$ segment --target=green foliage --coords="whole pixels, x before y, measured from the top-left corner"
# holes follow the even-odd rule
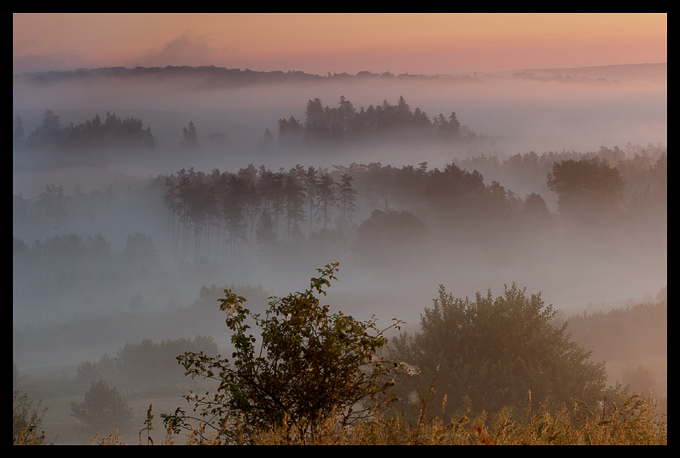
[[[418,366],[427,377],[439,371],[438,391],[452,400],[454,410],[464,408],[463,397],[467,397],[475,408],[495,412],[506,406],[522,406],[528,390],[534,394],[534,398],[551,406],[558,406],[576,398],[590,403],[601,398],[605,383],[604,364],[588,362],[590,354],[570,340],[565,326],[557,327],[550,324],[556,314],[551,305],[545,306],[539,294],[528,295],[513,283],[511,287],[505,287],[504,295],[493,298],[490,290],[486,296],[477,293],[475,300],[455,298],[441,286],[432,308],[426,309],[421,318],[421,331],[411,335],[404,333],[394,340],[392,347],[395,357]],[[406,383],[398,388],[405,400],[415,387]]]
[[[529,234],[534,245],[538,245],[535,234],[550,237],[559,235],[548,223],[552,217],[547,202],[554,197],[544,193],[546,177],[550,173],[553,190],[564,203],[566,214],[595,224],[613,214],[618,215],[622,230],[635,219],[648,230],[660,226],[652,223],[665,215],[665,150],[655,150],[648,153],[650,163],[628,159],[609,164],[604,152],[581,154],[571,152],[516,155],[504,162],[493,156],[474,157],[458,160],[441,168],[428,169],[426,161],[415,166],[396,167],[377,163],[336,166],[328,173],[310,167],[305,171],[298,165],[288,170],[271,171],[262,166],[257,169],[252,166],[231,172],[214,170],[211,174],[190,169],[159,177],[156,182],[166,185],[164,201],[177,220],[177,229],[187,234],[191,228],[201,234],[217,237],[221,232],[208,230],[215,223],[227,229],[233,248],[251,246],[257,241],[272,242],[287,240],[282,233],[290,224],[278,224],[279,220],[300,223],[308,238],[313,237],[317,215],[326,229],[341,228],[351,215],[360,223],[374,210],[398,209],[412,213],[423,219],[434,235],[445,237],[444,241],[465,244],[476,242],[516,243],[518,234]],[[501,181],[485,182],[485,176],[503,177]],[[302,199],[308,208],[301,214]],[[526,193],[526,201],[516,197]],[[286,182],[297,184],[287,189]],[[199,254],[208,257],[208,251]]]
[[[406,259],[423,258],[423,247],[427,242],[429,233],[428,226],[418,217],[409,211],[390,211],[374,210],[369,218],[362,222],[358,229],[353,248],[358,258],[364,262],[383,265],[387,263],[395,263],[402,262]]]
[[[147,338],[135,343],[127,343],[118,349],[116,356],[112,358],[105,354],[101,358],[99,362],[95,363],[87,361],[80,364],[77,369],[76,382],[81,385],[89,385],[100,379],[111,380],[124,383],[128,386],[138,384],[153,384],[154,388],[158,389],[182,382],[182,371],[177,367],[176,360],[177,355],[186,351],[196,351],[200,349],[211,352],[217,352],[217,346],[212,337],[200,335],[190,339],[182,338],[165,340],[157,342]]]
[[[64,133],[59,116],[51,110],[47,108],[42,117],[42,123],[28,136],[27,143],[30,147],[42,147],[62,141]]]
[[[426,113],[419,108],[412,111],[403,96],[399,98],[398,103],[393,105],[384,100],[382,104],[357,110],[349,100],[341,96],[337,107],[324,106],[320,98],[316,98],[308,101],[305,111],[305,121],[301,122],[293,117],[279,119],[279,141],[283,144],[290,144],[295,139],[318,146],[325,143],[338,143],[376,138],[406,140],[412,141],[416,138],[423,140],[435,140],[447,142],[475,138],[475,134],[466,127],[461,125],[453,111],[448,117],[441,114],[430,119]]]
[[[183,139],[180,143],[180,149],[186,152],[199,150],[199,144],[195,125],[193,121],[190,121],[187,127],[183,128]]]
[[[71,401],[70,406],[71,410],[71,414],[82,422],[84,431],[89,434],[100,433],[107,431],[113,431],[116,427],[125,428],[129,426],[132,418],[132,411],[124,401],[118,391],[116,387],[109,387],[105,381],[101,380],[92,383],[89,389],[85,394],[83,402]]]
[[[44,431],[41,430],[44,413],[47,409],[41,409],[39,401],[35,406],[34,402],[29,400],[27,394],[22,394],[17,390],[13,390],[13,445],[44,445]]]
[[[353,188],[351,183],[353,179],[349,174],[343,173],[340,178],[340,182],[336,183],[337,189],[337,198],[341,212],[341,221],[345,224],[349,223],[352,219],[352,215],[356,207],[356,202],[357,191]]]
[[[144,422],[144,426],[139,432],[139,440],[140,446],[142,443],[142,434],[145,430],[147,434],[147,444],[153,446],[154,442],[150,435],[151,430],[153,430],[153,420],[154,416],[152,413],[152,404],[150,404]]]
[[[237,442],[243,439],[235,432],[260,430],[282,426],[288,435],[298,437],[303,442],[314,439],[324,421],[334,419],[345,425],[366,417],[380,405],[391,400],[386,391],[394,384],[392,376],[402,368],[399,364],[385,360],[378,355],[387,340],[373,319],[362,322],[340,312],[330,314],[330,305],[321,305],[316,295],[325,294],[338,269],[337,262],[318,270],[321,276],[311,279],[310,289],[280,298],[272,298],[265,316],[251,313],[244,305],[246,299],[226,289],[219,308],[227,314],[226,323],[232,334],[231,341],[234,347],[231,360],[209,356],[204,353],[188,352],[178,357],[187,374],[216,380],[220,383],[214,396],[186,395],[187,399],[195,402],[194,410],[199,412],[198,417],[192,417],[179,408],[171,415],[162,415],[167,428],[177,432],[185,427],[205,441],[211,429],[219,442]],[[250,331],[251,324],[260,329],[261,344]],[[190,420],[201,420],[197,427],[191,427]]]
[[[132,150],[153,149],[155,144],[150,128],[144,129],[142,121],[133,117],[122,119],[114,113],[107,112],[103,121],[97,113],[93,119],[77,125],[72,123],[62,128],[59,116],[49,109],[43,114],[42,123],[29,136],[27,142],[30,148],[42,148],[73,152],[78,151],[90,152],[115,148],[123,148]]]
[[[552,171],[548,175],[547,184],[550,190],[558,194],[559,198],[558,204],[560,213],[579,222],[584,222],[592,219],[601,220],[605,215],[613,216],[618,214],[622,201],[622,194],[625,184],[618,169],[609,165],[606,161],[595,158],[578,160],[569,159],[554,164]]]
[[[179,375],[176,364],[176,355],[188,351],[197,351],[201,349],[208,352],[217,352],[217,346],[212,337],[204,336],[196,336],[193,340],[181,338],[158,342],[154,342],[150,339],[144,339],[138,343],[128,343],[119,349],[115,359],[117,371],[128,381],[133,382],[148,381],[158,377],[167,380]]]

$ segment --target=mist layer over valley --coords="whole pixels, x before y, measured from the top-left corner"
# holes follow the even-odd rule
[[[268,74],[208,68],[106,69],[14,76],[15,146],[13,152],[13,357],[22,374],[69,369],[133,342],[211,336],[221,349],[230,342],[217,301],[225,287],[236,288],[254,311],[264,311],[268,297],[305,289],[316,268],[339,261],[340,277],[325,299],[332,307],[363,320],[374,315],[385,324],[395,317],[414,327],[442,284],[457,296],[469,296],[515,282],[567,315],[665,298],[667,279],[667,65],[647,65],[448,76],[358,74],[321,77],[293,72]],[[101,121],[136,126],[153,136],[153,147],[30,147],[31,133],[46,127],[46,110],[71,134]],[[358,124],[341,121],[378,111],[398,127],[359,134]],[[323,133],[312,135],[313,119],[325,121]],[[416,118],[430,122],[414,128]],[[411,124],[395,121],[401,113]]]

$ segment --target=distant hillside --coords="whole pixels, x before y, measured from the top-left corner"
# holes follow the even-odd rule
[[[192,67],[188,66],[169,66],[165,67],[137,67],[133,68],[117,67],[108,67],[92,69],[82,69],[62,71],[53,71],[26,73],[19,75],[14,75],[14,81],[21,81],[39,84],[46,84],[67,81],[101,80],[111,78],[132,78],[146,80],[153,80],[157,79],[191,81],[199,87],[212,88],[264,83],[305,82],[320,80],[369,79],[383,78],[388,79],[399,78],[403,79],[426,78],[435,78],[430,76],[405,74],[397,75],[390,73],[377,74],[366,71],[360,72],[355,75],[344,73],[323,76],[297,71],[260,71],[233,69],[211,66]]]
[[[39,84],[85,80],[115,78],[130,78],[152,80],[162,78],[167,80],[180,79],[186,82],[192,80],[197,87],[210,88],[246,85],[262,83],[305,82],[324,80],[370,80],[383,79],[389,80],[400,79],[441,79],[461,81],[470,81],[487,78],[493,75],[497,76],[508,75],[540,79],[568,78],[613,80],[617,81],[647,79],[664,80],[667,74],[667,63],[653,63],[649,64],[616,65],[570,68],[544,68],[528,69],[512,72],[501,72],[493,74],[453,75],[438,75],[377,73],[366,71],[359,72],[355,75],[344,73],[321,75],[312,74],[299,71],[259,71],[211,66],[192,67],[188,66],[144,67],[127,68],[123,67],[107,67],[91,69],[61,70],[27,73],[14,76],[14,81],[21,81]]]

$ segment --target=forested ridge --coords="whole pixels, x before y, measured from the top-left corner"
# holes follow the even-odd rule
[[[667,157],[664,150],[655,150],[627,157],[621,150],[604,148],[587,154],[573,152],[515,155],[504,161],[484,156],[453,162],[442,169],[429,169],[426,162],[413,166],[395,167],[378,163],[335,166],[332,170],[298,165],[288,170],[249,166],[236,171],[201,171],[190,169],[149,178],[142,192],[157,196],[156,207],[167,209],[167,227],[174,235],[176,252],[194,259],[204,257],[219,261],[218,252],[226,256],[234,251],[247,249],[254,254],[262,245],[298,241],[319,232],[355,230],[357,237],[367,236],[369,221],[382,212],[410,212],[434,230],[446,230],[454,237],[515,237],[537,225],[548,225],[558,215],[565,221],[593,224],[613,218],[611,225],[632,230],[652,217],[663,217],[665,209]],[[14,225],[43,221],[58,227],[68,227],[68,218],[77,219],[97,206],[115,202],[117,197],[112,188],[87,192],[76,189],[70,196],[63,186],[49,185],[34,199],[14,195]],[[558,189],[561,209],[548,187],[547,177],[554,164],[581,164],[581,168],[592,169],[591,182],[602,188],[590,190],[592,199],[571,207],[568,199],[573,197],[567,187]],[[495,180],[487,183],[479,168],[501,178],[506,177],[536,190],[522,197]],[[567,171],[557,179],[566,185],[581,179],[582,170]],[[603,179],[606,172],[614,172],[617,178],[608,189]],[[608,207],[606,212],[598,206],[602,201]],[[470,228],[475,228],[476,236],[470,235]]]
[[[328,81],[341,81],[345,83],[355,81],[378,80],[388,82],[392,80],[417,80],[421,81],[442,80],[462,82],[472,82],[499,77],[491,73],[448,75],[436,75],[382,72],[359,71],[355,74],[343,73],[312,74],[300,71],[258,71],[249,69],[231,68],[212,66],[175,66],[169,65],[165,67],[107,67],[71,70],[35,72],[25,73],[13,76],[15,81],[25,81],[35,84],[53,84],[66,81],[93,81],[111,79],[120,79],[132,82],[167,80],[177,79],[191,82],[198,89],[206,89],[252,85]],[[647,77],[651,74],[658,77],[666,74],[666,63],[652,64],[647,63],[635,65],[613,65],[600,67],[527,69],[510,73],[512,78],[538,80],[544,81],[553,80],[568,82],[594,82],[600,84],[619,84],[621,77],[626,78],[632,69]],[[606,76],[597,77],[597,72]]]
[[[317,148],[326,144],[340,144],[365,140],[422,142],[431,141],[450,142],[476,139],[476,134],[458,121],[455,111],[445,115],[441,113],[431,118],[417,106],[413,111],[402,95],[395,106],[385,99],[379,106],[369,105],[367,109],[362,106],[357,110],[351,101],[341,95],[337,107],[325,106],[320,98],[309,100],[305,108],[305,121],[291,117],[278,119],[277,141],[279,145],[287,147],[306,145],[312,145]],[[267,128],[259,145],[261,149],[270,147],[273,137]]]
[[[419,108],[411,109],[402,95],[395,106],[385,100],[377,106],[371,105],[356,109],[350,100],[341,95],[337,107],[330,107],[317,98],[307,101],[304,120],[291,116],[279,119],[275,138],[267,126],[257,145],[258,151],[267,152],[276,149],[304,148],[309,149],[355,145],[359,142],[392,142],[407,141],[411,143],[436,141],[445,144],[453,142],[474,141],[478,136],[458,120],[455,111],[445,115],[441,113],[431,118]],[[13,146],[15,150],[24,150],[28,153],[50,152],[44,159],[106,161],[106,155],[143,155],[163,158],[163,153],[154,156],[150,151],[154,150],[156,143],[149,126],[145,127],[143,121],[132,116],[122,119],[114,113],[107,112],[103,120],[97,112],[93,118],[78,124],[73,122],[63,125],[59,114],[47,108],[42,116],[40,124],[27,134],[21,116],[15,116],[13,128]],[[197,127],[192,120],[182,130],[182,138],[176,146],[186,153],[201,150],[201,142],[197,134]],[[212,134],[211,139],[215,141],[220,134]]]
[[[416,79],[425,80],[437,78],[456,78],[449,76],[434,76],[419,74],[403,74],[395,75],[389,72],[377,73],[362,71],[354,75],[346,73],[336,73],[324,75],[320,75],[297,71],[259,71],[247,69],[228,68],[213,66],[201,66],[195,67],[185,66],[147,67],[138,67],[133,68],[119,67],[108,67],[62,71],[32,72],[13,76],[15,80],[23,80],[39,84],[52,84],[69,80],[83,81],[116,78],[131,80],[157,80],[178,78],[184,81],[188,79],[201,89],[247,85],[310,82],[322,80],[355,80],[376,79],[389,80],[397,78],[402,79]],[[464,80],[472,79],[468,76],[457,77]]]
[[[439,243],[464,249],[475,243],[491,243],[507,252],[553,250],[561,238],[584,234],[602,241],[601,250],[625,236],[644,244],[666,234],[647,230],[665,231],[667,196],[667,157],[665,150],[652,147],[629,155],[617,148],[602,148],[599,152],[525,153],[504,160],[483,156],[452,162],[444,168],[429,168],[427,163],[398,167],[376,163],[337,166],[329,169],[298,165],[287,170],[252,165],[235,171],[202,171],[190,169],[148,178],[130,187],[67,191],[62,185],[49,185],[34,198],[17,194],[13,198],[15,282],[24,277],[19,272],[43,272],[28,278],[44,278],[43,287],[57,280],[53,276],[86,267],[89,276],[128,276],[126,265],[150,274],[194,262],[228,263],[235,259],[261,263],[312,250],[325,258],[352,251],[358,261],[369,264],[383,261],[383,257],[426,259]],[[129,211],[131,215],[143,211],[145,224],[155,229],[148,231],[135,229],[112,241],[99,221],[115,226]],[[591,170],[590,183],[597,186],[578,195],[566,185],[579,183],[583,169]],[[42,287],[26,287],[23,283],[15,283],[15,297],[35,297],[29,302],[41,303],[38,294]],[[74,286],[93,284],[72,272],[67,278]],[[522,186],[522,194],[502,185],[507,180]],[[70,232],[84,224],[93,230],[87,234]],[[554,192],[549,188],[548,174],[562,173],[553,177]],[[43,236],[36,228],[48,228],[53,235]],[[607,188],[601,177],[613,175]],[[111,266],[104,269],[87,269],[88,265]],[[483,177],[488,174],[499,178],[490,182]],[[36,235],[25,240],[24,229]],[[68,263],[57,262],[68,253]],[[572,170],[567,165],[580,165]]]

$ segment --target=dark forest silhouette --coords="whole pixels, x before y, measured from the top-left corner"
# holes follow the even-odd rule
[[[366,108],[361,107],[357,110],[351,101],[341,95],[337,107],[324,106],[319,98],[307,101],[304,121],[291,117],[278,119],[278,135],[279,145],[294,146],[301,144],[310,144],[318,146],[330,143],[355,142],[361,140],[402,141],[428,141],[435,140],[449,142],[464,139],[474,139],[477,135],[458,121],[455,111],[446,116],[441,113],[431,119],[427,114],[419,108],[411,109],[402,95],[395,106],[385,100],[378,106],[370,105]]]
[[[362,141],[375,142],[407,141],[411,142],[434,141],[448,143],[465,140],[469,141],[477,138],[476,134],[458,120],[455,112],[445,115],[441,113],[431,118],[419,108],[411,109],[402,95],[395,106],[385,100],[379,105],[356,109],[350,100],[341,95],[337,107],[324,106],[319,97],[307,102],[304,121],[291,117],[278,119],[277,146],[289,148],[304,146],[310,148],[340,145]],[[107,112],[103,120],[98,114],[83,123],[63,125],[59,115],[50,109],[46,109],[38,126],[26,136],[22,118],[15,117],[13,125],[13,145],[15,149],[22,149],[65,153],[72,157],[96,157],[105,152],[116,154],[123,152],[142,152],[154,149],[156,142],[149,127],[144,127],[143,120],[133,117],[121,118],[114,113]],[[191,121],[182,130],[182,139],[178,146],[183,153],[200,151],[200,144],[195,123]],[[260,151],[275,147],[274,137],[268,127],[257,144]]]

